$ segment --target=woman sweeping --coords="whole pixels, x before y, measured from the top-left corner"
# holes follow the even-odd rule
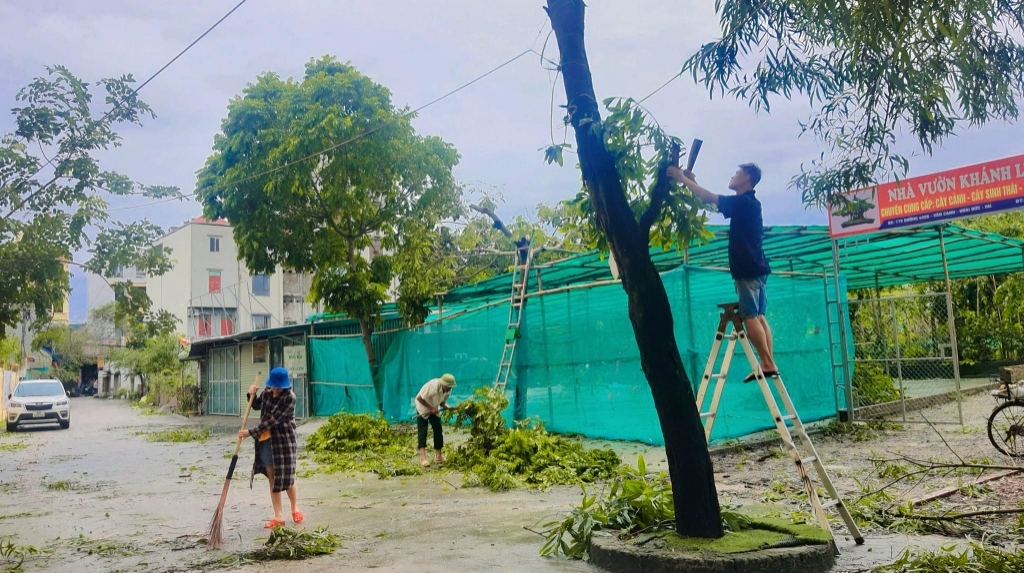
[[[265,390],[257,395],[258,385],[251,385],[247,398],[254,395],[252,408],[261,412],[259,426],[238,432],[240,438],[252,437],[256,439],[256,455],[250,485],[256,473],[267,476],[271,490],[271,499],[274,515],[263,527],[269,529],[285,525],[285,517],[282,508],[281,492],[287,492],[290,503],[292,519],[296,525],[304,521],[303,513],[298,509],[295,476],[297,464],[297,440],[294,411],[296,399],[287,370],[276,366],[270,371]]]

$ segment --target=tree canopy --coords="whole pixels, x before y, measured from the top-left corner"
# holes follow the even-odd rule
[[[906,174],[910,163],[899,145],[902,133],[911,134],[926,154],[960,128],[1019,118],[1018,102],[1024,94],[1024,0],[940,0],[892,2],[888,0],[720,0],[715,3],[721,18],[722,38],[705,45],[682,66],[713,93],[728,93],[768,112],[773,98],[807,97],[814,110],[802,129],[823,141],[828,151],[809,163],[792,180],[807,205],[833,206],[837,194]]]
[[[308,62],[302,80],[282,79],[271,71],[260,76],[229,104],[229,112],[214,143],[215,151],[200,172],[197,193],[208,217],[224,217],[231,222],[239,252],[253,272],[272,272],[277,265],[314,273],[310,296],[331,312],[341,312],[360,320],[370,362],[376,362],[368,336],[392,287],[408,323],[422,321],[439,284],[450,278],[451,266],[425,264],[440,244],[438,222],[460,216],[460,190],[451,173],[459,158],[454,147],[437,137],[417,135],[410,123],[411,113],[392,104],[390,90],[358,72],[354,67],[329,56]]]
[[[16,130],[0,137],[0,325],[13,325],[22,319],[22,308],[32,308],[37,321],[45,321],[54,307],[60,307],[70,285],[63,263],[71,260],[75,251],[91,246],[92,257],[85,267],[108,277],[116,265],[130,265],[152,274],[162,274],[169,266],[169,252],[150,243],[161,233],[159,228],[144,221],[108,225],[107,200],[113,196],[180,197],[177,188],[139,184],[119,173],[101,170],[94,154],[122,144],[114,126],[125,123],[140,125],[145,117],[155,118],[154,112],[132,91],[133,76],[101,79],[98,83],[104,94],[102,115],[95,109],[91,87],[62,66],[48,67],[46,77],[37,78],[15,96],[22,105],[13,109]],[[97,225],[100,229],[90,238]]]

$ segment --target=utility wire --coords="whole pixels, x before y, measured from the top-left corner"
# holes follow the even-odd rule
[[[175,56],[140,85],[136,88],[127,96],[120,101],[114,101],[114,107],[101,117],[99,123],[108,118],[115,110],[119,109],[122,103],[136,94],[169,67],[205,37],[244,4],[249,0],[240,0],[235,6]],[[54,161],[50,159],[39,168],[29,179],[33,178],[38,175],[41,171]]]
[[[641,105],[642,103],[656,94],[682,76],[682,72],[680,72],[649,94],[636,102]]]
[[[384,123],[319,151],[281,165],[236,181],[230,181],[234,186],[281,170],[316,157],[372,134],[390,125],[414,115],[420,111],[437,103],[455,94],[487,77],[528,54],[537,52],[531,49],[527,49],[481,75],[435,99],[390,121]]]
[[[365,131],[322,150],[292,161],[231,183],[240,184],[275,172],[306,161],[370,135],[396,122],[409,117],[467,88],[528,54],[538,54],[531,48],[524,51],[443,95],[432,100],[392,120]],[[127,210],[151,206],[187,198],[193,197],[197,194],[193,192],[189,194],[167,198],[152,202],[110,209],[107,212]]]

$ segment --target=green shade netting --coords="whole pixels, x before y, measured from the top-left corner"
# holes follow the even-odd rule
[[[312,359],[311,392],[313,416],[328,416],[339,412],[360,413],[373,413],[379,411],[379,402],[362,340],[357,337],[337,338],[312,338],[309,342]]]
[[[552,431],[659,444],[663,441],[649,388],[640,367],[639,355],[628,317],[626,296],[620,285],[613,284],[530,297],[525,309],[512,377],[509,381],[510,412],[517,418],[538,416]],[[391,421],[410,420],[414,415],[412,400],[423,383],[448,371],[459,381],[450,403],[469,397],[474,388],[493,384],[500,360],[508,319],[508,305],[493,306],[398,334],[381,364],[383,411]],[[800,416],[807,422],[835,415],[837,402],[833,378],[826,304],[826,283],[823,279],[771,276],[768,285],[768,316],[776,342],[775,356]],[[662,276],[673,308],[675,334],[687,374],[696,386],[702,374],[718,323],[718,304],[736,299],[729,273],[683,266]],[[757,384],[741,383],[751,369],[741,354],[736,356],[729,375],[712,440],[728,439],[775,426]]]

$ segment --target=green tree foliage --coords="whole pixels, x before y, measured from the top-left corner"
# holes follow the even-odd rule
[[[723,0],[715,4],[721,17],[722,39],[706,44],[682,67],[713,93],[727,93],[768,112],[773,98],[807,97],[814,111],[802,128],[825,144],[827,150],[791,181],[808,205],[832,206],[837,194],[864,187],[893,175],[904,176],[909,166],[907,157],[894,151],[902,134],[911,134],[926,154],[959,128],[1018,119],[1018,102],[1024,93],[1024,0],[934,0],[921,2],[806,0]]]
[[[683,187],[672,184],[666,178],[658,185],[659,175],[669,163],[671,155],[684,148],[681,141],[665,132],[645,108],[631,98],[608,98],[603,101],[608,114],[603,121],[587,123],[590,129],[601,134],[605,147],[615,158],[616,166],[634,218],[647,230],[650,245],[668,249],[683,249],[695,242],[707,241],[713,235],[705,227],[707,205]],[[593,202],[584,188],[573,198],[541,212],[554,221],[562,234],[579,242],[582,246],[608,252],[610,248],[606,234],[602,233],[596,222]],[[561,149],[572,149],[568,143],[548,148],[545,157],[548,163],[560,163]],[[678,154],[672,161],[678,162]]]
[[[957,319],[956,326],[960,359],[968,363],[983,362],[997,360],[1018,360],[1024,358],[1024,273],[1014,273],[953,280],[951,292]],[[1016,239],[1024,239],[1024,213],[1016,211],[963,220],[965,227],[999,234]]]
[[[951,280],[951,285],[959,359],[967,365],[997,361],[1012,361],[1024,359],[1024,274],[1019,272]],[[917,298],[913,308],[900,315],[899,341],[902,356],[910,358],[939,355],[938,342],[948,342],[945,297]],[[863,303],[851,306],[851,317],[856,339],[865,344],[857,349],[863,357],[878,358],[895,356],[895,334],[888,304]],[[964,220],[959,223],[967,228],[1000,234],[1017,239],[1024,239],[1024,212],[1014,211]],[[858,300],[872,299],[880,295],[945,293],[945,283],[923,283],[915,285],[885,289],[880,293],[873,291],[858,291],[851,294]],[[912,303],[906,300],[898,303],[902,307]]]
[[[439,138],[419,136],[413,131],[408,110],[394,106],[388,89],[330,56],[308,62],[301,82],[265,72],[233,100],[214,145],[215,151],[199,174],[198,191],[208,217],[224,217],[231,221],[239,253],[253,272],[272,272],[277,265],[315,273],[310,296],[331,312],[340,312],[359,319],[369,361],[376,362],[369,339],[390,286],[397,282],[398,299],[407,322],[421,322],[439,284],[451,278],[450,266],[423,264],[441,244],[438,222],[458,216],[460,191],[450,172],[460,158],[453,147]]]
[[[93,154],[121,144],[114,127],[124,123],[140,125],[144,117],[155,117],[151,109],[136,96],[131,87],[134,81],[130,75],[99,80],[98,85],[104,93],[103,109],[96,110],[90,85],[77,78],[64,66],[47,67],[47,76],[36,79],[15,96],[21,106],[13,109],[15,131],[0,136],[0,325],[13,325],[21,319],[23,307],[33,308],[38,321],[45,322],[52,308],[61,306],[70,285],[62,261],[70,261],[73,253],[92,243],[92,259],[87,268],[99,272],[118,263],[129,264],[152,274],[160,274],[170,260],[165,249],[150,246],[160,229],[144,222],[107,226],[107,199],[113,196],[171,197],[181,195],[176,188],[141,185],[120,174],[102,170]],[[95,224],[103,226],[91,242],[88,235]]]
[[[180,381],[183,365],[178,356],[180,346],[177,336],[171,333],[164,332],[147,338],[138,346],[114,349],[109,354],[109,359],[135,376],[139,377],[142,382],[142,394],[152,393],[157,394],[168,394]]]
[[[59,357],[54,356],[56,363],[51,372],[52,377],[64,382],[77,381],[81,367],[87,362],[86,347],[91,341],[87,331],[80,329],[73,329],[67,325],[51,325],[36,333],[32,341],[32,349],[38,351],[44,346]]]
[[[11,368],[20,361],[21,346],[17,338],[3,335],[0,339],[0,368],[7,369]]]

